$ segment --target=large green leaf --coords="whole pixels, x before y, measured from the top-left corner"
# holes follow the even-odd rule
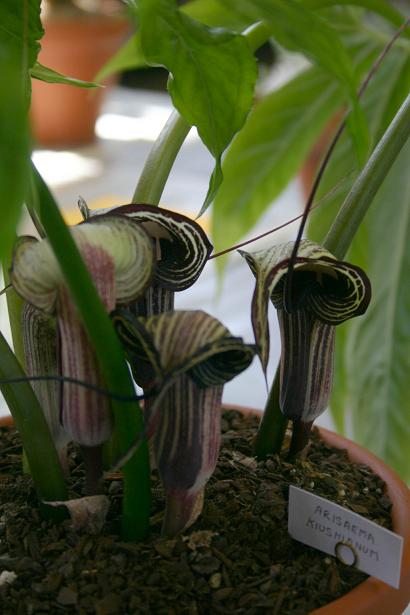
[[[332,73],[344,86],[351,96],[355,97],[356,80],[348,52],[342,43],[335,29],[330,26],[328,22],[304,7],[299,2],[292,0],[222,0],[223,4],[233,8],[256,20],[261,19],[267,19],[272,29],[273,35],[279,43],[288,48],[302,53],[310,59]]]
[[[39,48],[38,41],[43,33],[39,17],[40,11],[40,0],[23,0],[17,3],[12,0],[4,0],[0,7],[0,56],[2,60],[2,76],[0,84],[0,185],[2,197],[0,207],[0,214],[2,227],[0,249],[0,259],[10,252],[14,234],[18,221],[27,185],[29,149],[29,141],[27,111],[30,92],[29,69],[35,62]]]
[[[403,50],[397,49],[392,51],[385,59],[370,84],[363,99],[363,107],[367,117],[374,145],[379,140],[402,102],[410,82],[410,62]],[[324,199],[323,205],[310,214],[309,237],[318,242],[322,242],[334,218],[338,208],[350,189],[359,171],[359,166],[355,158],[352,144],[348,136],[344,134],[338,145],[327,168],[317,195],[317,201]],[[366,263],[362,261],[366,254],[362,249],[358,255],[358,242],[354,242],[353,246],[355,251],[349,259],[356,263],[356,258],[360,258],[359,265],[365,268]]]
[[[256,78],[256,63],[248,43],[242,36],[220,28],[210,28],[194,20],[178,10],[174,0],[142,0],[138,5],[138,9],[143,53],[150,64],[165,66],[171,73],[168,88],[173,100],[174,105],[188,123],[197,127],[200,137],[214,156],[218,169],[222,153],[236,132],[242,127],[252,103],[254,86]],[[214,176],[213,189],[217,188],[215,178],[222,179],[218,170]],[[136,3],[132,0],[131,5]]]
[[[390,462],[409,479],[405,465],[405,432],[398,427],[409,404],[404,380],[400,378],[401,369],[406,369],[404,361],[398,367],[386,360],[389,343],[392,356],[398,354],[406,341],[401,322],[408,299],[403,294],[406,288],[386,288],[386,282],[396,276],[404,275],[400,270],[408,256],[405,252],[398,256],[399,247],[395,243],[400,233],[406,233],[405,217],[409,207],[409,180],[405,165],[409,163],[409,148],[407,147],[393,169],[354,241],[349,253],[349,260],[363,267],[368,273],[373,285],[373,300],[367,315],[355,323],[347,323],[337,331],[335,375],[331,407],[338,428],[342,429],[347,424],[353,424],[355,439],[364,443]],[[410,88],[410,61],[404,51],[397,49],[386,59],[371,85],[364,101],[373,135],[378,141]],[[357,171],[356,167],[342,190],[324,206],[313,212],[308,234],[319,241],[323,239],[335,214],[335,209],[342,201]],[[348,140],[343,140],[324,178],[321,192],[325,192],[351,170],[352,154],[351,145]],[[386,433],[379,440],[378,429],[383,422]],[[396,272],[391,272],[390,257],[396,265]],[[392,308],[388,317],[388,306],[395,303],[396,313]],[[379,388],[369,386],[377,380]],[[375,369],[371,377],[369,369]],[[364,361],[362,370],[359,360]]]
[[[410,438],[410,290],[408,282],[408,274],[410,267],[410,184],[408,172],[410,161],[410,145],[407,145],[388,176],[374,203],[366,224],[369,236],[368,247],[368,272],[373,282],[374,298],[367,315],[349,327],[345,355],[349,401],[354,437],[383,458],[397,470],[405,480],[410,480],[410,454],[408,445]]]
[[[240,32],[249,24],[249,20],[242,17],[236,13],[225,8],[216,0],[194,0],[182,6],[181,11],[196,20],[209,26],[218,27],[224,27]],[[96,81],[100,81],[113,74],[121,71],[145,67],[147,66],[145,58],[141,48],[140,31],[133,35],[103,67],[96,76]]]
[[[232,245],[254,226],[260,216],[285,187],[298,170],[329,120],[340,104],[340,90],[329,75],[317,68],[312,68],[298,76],[279,90],[269,95],[257,105],[250,115],[245,126],[235,139],[224,160],[223,167],[224,180],[215,200],[212,223],[212,237],[217,251]]]
[[[146,61],[141,48],[140,34],[137,32],[131,36],[117,52],[110,59],[100,70],[97,74],[95,78],[97,82],[105,79],[113,74],[127,70],[146,67]]]
[[[244,11],[245,15],[252,17],[256,20],[264,19],[269,23],[274,37],[280,44],[289,49],[303,53],[306,57],[330,72],[343,87],[344,95],[350,101],[351,111],[348,122],[350,131],[355,142],[357,155],[360,161],[364,162],[368,153],[369,145],[369,137],[365,119],[357,99],[357,78],[348,52],[341,40],[335,27],[312,11],[308,10],[295,0],[234,0],[221,0],[228,6],[237,7],[237,11]]]
[[[396,9],[383,0],[299,0],[306,8],[315,9],[325,8],[337,5],[349,5],[362,7],[379,14],[380,15],[397,27],[403,23],[404,19],[403,15]]]
[[[192,18],[209,26],[220,26],[235,30],[240,32],[250,24],[250,20],[242,16],[234,9],[230,9],[226,7],[218,0],[193,0],[182,6],[181,10]]]
[[[24,81],[27,81],[28,76],[27,71],[35,63],[40,47],[39,41],[43,34],[43,30],[40,19],[40,0],[22,0],[18,3],[13,2],[13,0],[3,0],[0,9],[0,24],[2,55],[2,59],[10,59],[14,56],[17,56],[19,66],[24,75]]]

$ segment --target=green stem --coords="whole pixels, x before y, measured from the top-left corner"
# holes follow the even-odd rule
[[[123,350],[89,273],[83,261],[75,243],[48,188],[33,165],[33,174],[39,197],[39,216],[69,288],[97,356],[108,389],[131,397],[134,393],[134,385],[125,358]],[[150,488],[149,457],[147,444],[144,440],[142,445],[124,466],[124,491],[122,515],[122,530],[124,538],[131,540],[143,539],[149,528]],[[121,455],[126,452],[143,429],[143,417],[138,402],[129,403],[112,400],[112,408],[114,416],[116,449]]]
[[[272,29],[267,22],[262,21],[257,23],[253,24],[246,29],[242,34],[247,40],[252,51],[255,52],[264,44],[267,42],[272,35]]]
[[[132,199],[133,203],[142,203],[154,205],[158,205],[171,170],[177,156],[192,126],[175,110],[171,114],[151,150],[142,171]],[[268,40],[271,34],[271,30],[265,22],[260,22],[251,26],[244,31],[243,36],[247,39],[252,50],[255,51]]]
[[[279,404],[280,382],[280,370],[278,368],[273,382],[257,434],[254,446],[255,455],[260,459],[265,459],[267,455],[280,452],[283,442],[288,422],[281,412]]]
[[[183,144],[191,128],[190,124],[176,111],[173,111],[153,146],[146,161],[132,199],[134,203],[141,203],[154,205],[158,205],[167,180],[177,155]]]
[[[410,135],[410,94],[409,94],[395,116],[373,152],[370,158],[351,189],[340,209],[324,241],[324,247],[340,259],[344,258],[355,235],[377,192]]]
[[[67,499],[67,494],[64,477],[59,458],[41,407],[29,383],[25,382],[19,382],[15,384],[0,384],[1,389],[21,437],[23,447],[28,459],[32,478],[34,482],[39,499],[43,501],[59,501]],[[0,332],[0,378],[4,380],[22,378],[26,376],[20,364]]]

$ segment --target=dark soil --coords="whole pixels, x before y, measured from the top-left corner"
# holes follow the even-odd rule
[[[112,503],[106,529],[102,534],[92,536],[74,531],[68,521],[58,524],[41,519],[30,477],[21,474],[20,442],[15,433],[3,428],[0,440],[0,571],[11,571],[16,575],[12,583],[3,583],[0,588],[1,615],[73,613],[104,615],[152,614],[187,615],[219,613],[228,614],[302,615],[337,598],[365,579],[366,575],[344,565],[333,558],[292,540],[287,533],[287,501],[289,484],[294,484],[341,504],[390,529],[390,501],[383,493],[384,483],[365,466],[350,464],[344,452],[329,448],[315,434],[308,460],[290,464],[276,455],[261,464],[251,458],[251,442],[257,422],[255,417],[242,418],[237,412],[230,411],[223,414],[224,442],[215,476],[208,482],[204,512],[191,529],[178,538],[164,540],[159,537],[163,500],[157,480],[154,491],[151,538],[143,544],[123,543],[116,533],[121,492],[121,480],[107,481],[107,492],[111,495]],[[81,463],[73,450],[71,494],[81,495],[82,483]]]

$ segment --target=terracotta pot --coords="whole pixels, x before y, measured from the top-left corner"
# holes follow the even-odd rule
[[[40,63],[65,75],[93,82],[98,71],[120,46],[129,29],[129,24],[125,19],[100,15],[92,15],[84,17],[64,17],[46,20],[44,24],[45,34],[41,42],[42,48],[38,58]],[[57,146],[81,144],[93,141],[95,137],[95,124],[105,92],[105,88],[84,89],[69,85],[49,84],[33,78],[32,83],[32,96],[31,115],[34,139],[40,144]]]
[[[403,537],[404,541],[401,572],[400,588],[396,589],[373,577],[369,578],[344,596],[322,607],[311,612],[310,615],[401,615],[409,603],[410,599],[410,490],[397,474],[383,462],[370,452],[357,444],[341,436],[326,429],[319,428],[320,434],[327,443],[336,448],[346,450],[350,459],[354,462],[366,465],[372,469],[374,473],[381,477],[386,484],[387,492],[393,504],[392,512],[393,530]],[[246,413],[262,414],[259,410],[229,405],[229,407]]]
[[[371,577],[340,598],[322,607],[311,612],[310,615],[401,615],[408,604],[410,599],[410,491],[394,471],[374,455],[362,447],[339,435],[325,429],[319,428],[322,437],[328,444],[336,448],[347,450],[349,458],[354,462],[366,465],[386,483],[387,492],[393,504],[392,512],[393,530],[404,538],[400,586],[399,590],[393,588],[383,582]],[[262,414],[259,410],[237,406],[229,404],[229,408],[238,410],[246,414]],[[13,422],[12,417],[1,417],[0,426],[11,426]]]
[[[349,457],[353,462],[364,464],[371,468],[375,474],[381,477],[386,484],[387,492],[393,504],[392,512],[393,530],[404,538],[400,585],[400,589],[395,589],[383,582],[371,577],[341,598],[311,613],[314,615],[400,615],[409,603],[410,599],[410,490],[392,469],[369,451],[339,435],[325,429],[320,429],[321,435],[328,444],[336,448],[346,449]]]

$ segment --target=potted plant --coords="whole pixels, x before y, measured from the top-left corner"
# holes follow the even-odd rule
[[[0,587],[9,608],[15,610],[16,600],[25,600],[31,610],[61,608],[100,613],[141,612],[257,612],[264,608],[279,612],[307,612],[329,602],[322,612],[375,612],[375,600],[365,604],[365,596],[373,589],[381,611],[400,612],[408,600],[409,554],[409,491],[387,467],[347,441],[324,433],[324,443],[311,436],[312,421],[326,408],[331,390],[336,327],[366,311],[370,298],[370,281],[363,269],[343,258],[377,190],[404,146],[410,130],[408,97],[397,111],[331,223],[323,246],[301,238],[301,230],[294,243],[242,254],[256,278],[252,309],[255,345],[232,336],[222,323],[201,311],[173,310],[174,293],[190,288],[212,255],[212,244],[197,222],[158,206],[176,154],[193,124],[217,161],[202,211],[223,191],[221,155],[244,124],[252,102],[256,73],[253,51],[270,36],[307,54],[334,76],[351,108],[349,126],[360,160],[365,152],[367,125],[355,93],[355,78],[346,49],[327,19],[300,4],[276,2],[273,20],[271,2],[243,2],[223,12],[223,19],[240,19],[251,25],[243,35],[226,29],[210,28],[183,12],[172,1],[141,1],[138,8],[139,36],[146,61],[165,65],[172,74],[169,87],[176,109],[153,147],[130,204],[95,213],[80,201],[84,222],[72,229],[66,228],[50,190],[29,160],[27,115],[28,75],[35,65],[40,33],[38,2],[33,1],[29,21],[6,6],[3,18],[13,36],[6,37],[7,77],[1,100],[3,147],[10,154],[2,183],[7,202],[2,250],[15,355],[0,336],[0,383],[21,438],[29,476],[16,472],[6,481]],[[284,526],[289,483],[303,486],[388,526],[390,506],[381,481],[395,477],[387,492],[393,499],[393,527],[405,540],[400,592],[374,579],[366,581],[355,571],[290,539]],[[221,399],[223,384],[248,366],[256,353],[266,373],[269,341],[267,306],[271,299],[278,313],[282,340],[281,361],[254,444],[255,416],[241,419],[234,411],[222,416],[224,446],[221,450]],[[25,201],[40,236],[13,239],[19,210]],[[355,465],[325,443],[351,448],[351,459],[367,463],[376,473]],[[18,444],[6,430],[3,454],[7,469]],[[209,2],[193,2],[194,9],[215,10]],[[337,602],[332,600],[359,583],[358,587]],[[314,189],[304,215],[305,219],[313,202]],[[206,484],[211,499],[203,505]],[[72,521],[60,521],[68,509]],[[291,420],[291,436],[284,433]],[[302,577],[300,566],[311,573]]]
[[[34,136],[40,146],[66,146],[70,144],[77,145],[92,142],[95,138],[95,123],[99,113],[107,86],[114,83],[115,77],[106,80],[97,87],[93,80],[97,72],[121,45],[129,32],[130,25],[126,17],[120,13],[121,5],[114,2],[102,2],[98,0],[91,2],[76,2],[72,0],[44,0],[42,4],[42,19],[45,31],[38,60],[44,66],[50,67],[54,72],[38,72],[39,79],[34,79],[32,85],[31,117]],[[76,80],[79,87],[66,88],[70,80],[58,78],[56,72]]]

